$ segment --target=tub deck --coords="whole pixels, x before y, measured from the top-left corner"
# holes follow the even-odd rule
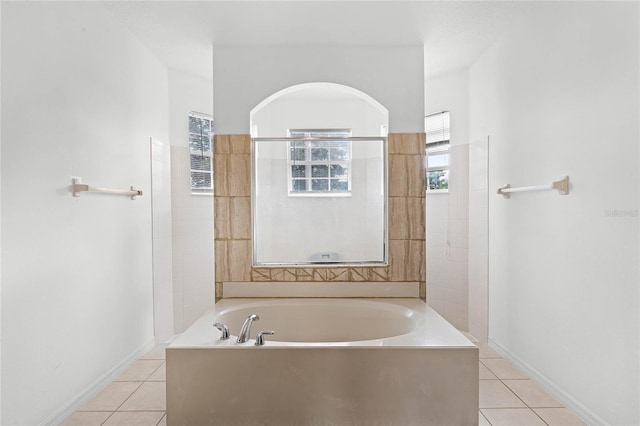
[[[262,347],[255,347],[252,341],[238,345],[233,337],[227,341],[218,340],[220,333],[211,326],[220,313],[238,306],[256,303],[273,303],[273,299],[223,299],[167,348],[167,425],[397,425],[476,425],[478,420],[478,350],[470,341],[419,299],[374,299],[380,302],[411,310],[415,327],[407,334],[363,341],[309,343],[269,341]],[[258,321],[254,326],[252,337],[261,329]],[[278,303],[297,303],[291,299],[283,299]]]

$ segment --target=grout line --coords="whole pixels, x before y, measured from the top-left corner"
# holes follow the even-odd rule
[[[165,413],[160,419],[156,425],[157,426],[162,422],[162,420],[166,418],[166,411]]]
[[[116,411],[112,412],[111,412],[104,421],[100,424],[101,426],[105,424],[109,419],[110,418],[112,417],[115,412]]]

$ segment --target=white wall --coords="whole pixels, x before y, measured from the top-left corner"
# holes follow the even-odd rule
[[[53,3],[2,3],[2,241],[2,425],[55,424],[89,391],[112,378],[107,377],[153,343],[153,315],[149,136],[167,140],[168,93],[166,68],[96,3]],[[85,193],[79,198],[70,197],[70,176],[81,176],[87,184],[124,189],[134,184],[146,194],[133,202],[127,197]]]
[[[150,142],[151,158],[152,235],[153,247],[153,284],[154,306],[154,332],[156,343],[166,343],[174,336],[174,311],[173,288],[172,253],[172,218],[171,213],[172,209],[171,194],[171,153],[169,144],[153,138]]]
[[[252,132],[253,137],[287,137],[287,129],[326,129],[347,128],[352,130],[352,136],[380,136],[382,126],[388,126],[388,117],[378,109],[362,99],[345,98],[333,99],[287,99],[286,95],[275,100],[254,114],[252,118],[252,123],[257,129],[257,134]]]
[[[490,136],[489,229],[490,342],[593,424],[631,425],[640,423],[638,385],[639,332],[638,279],[638,151],[639,129],[638,4],[601,2],[540,3],[528,19],[490,48],[470,69],[470,126],[472,139]],[[494,193],[504,182],[517,186],[547,183],[566,173],[572,181],[571,193],[565,197],[551,191],[517,194],[507,201]]]
[[[389,132],[424,132],[423,118],[424,96],[422,88],[424,81],[423,46],[367,47],[328,47],[324,46],[284,47],[222,47],[214,46],[213,71],[215,97],[214,110],[219,134],[249,134],[249,112],[264,99],[281,90],[294,85],[313,82],[329,82],[349,86],[368,94],[389,110]]]
[[[425,115],[442,111],[450,111],[450,141],[451,145],[467,144],[470,142],[469,135],[469,76],[468,69],[464,69],[428,78],[425,82]]]
[[[174,70],[169,70],[171,151],[173,271],[174,326],[176,333],[182,332],[214,304],[213,196],[207,195],[192,195],[190,189],[190,164],[188,134],[188,114],[191,110],[211,115],[213,107],[212,81]],[[214,130],[217,123],[214,119]]]
[[[468,243],[469,225],[469,132],[469,105],[468,70],[464,69],[429,78],[425,82],[425,114],[449,110],[451,125],[450,174],[449,193],[427,193],[426,206],[427,227],[426,232],[427,256],[427,302],[450,323],[462,331],[469,331],[469,306],[468,302],[469,288],[468,262],[469,256]]]

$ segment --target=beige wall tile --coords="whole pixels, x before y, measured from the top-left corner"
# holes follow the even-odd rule
[[[388,180],[388,197],[402,197],[408,195],[407,180],[407,174],[406,155],[389,155],[388,162],[389,173]]]
[[[231,153],[230,144],[230,135],[214,135],[214,154],[227,154]]]
[[[426,146],[425,143],[425,134],[421,133],[409,133],[393,134],[389,134],[389,154],[424,154]]]
[[[426,281],[425,264],[425,245],[424,240],[408,240],[408,249],[405,266],[406,272],[405,279],[409,281]]]
[[[231,276],[230,272],[229,257],[228,250],[227,241],[221,240],[217,240],[214,242],[215,250],[215,279],[219,282],[229,281]]]
[[[268,268],[252,268],[251,273],[251,281],[256,281],[254,282],[263,281],[271,281],[271,270]]]
[[[230,152],[236,154],[251,154],[251,139],[250,135],[240,134],[229,135]]]
[[[374,268],[366,268],[368,273],[368,281],[381,282],[389,280],[389,267],[376,267]]]
[[[250,272],[252,263],[251,252],[251,240],[229,240],[227,245],[228,251],[229,279],[220,281],[249,281],[251,278]]]
[[[408,240],[389,240],[389,246],[390,250],[389,257],[390,268],[389,281],[406,281],[407,271],[407,262],[409,258],[409,252],[408,254],[409,247]]]
[[[406,219],[408,231],[408,238],[413,240],[420,239],[425,239],[425,225],[426,221],[425,214],[425,197],[408,197],[407,199],[407,219]]]
[[[215,184],[216,274],[216,281],[411,281],[425,282],[424,250],[425,208],[424,187],[424,134],[389,134],[389,143],[389,266],[376,268],[251,268],[251,158],[251,140],[249,135],[216,135],[215,158],[216,175]],[[222,287],[216,285],[216,297],[222,297]],[[226,243],[220,240],[230,238]]]
[[[407,197],[388,197],[388,217],[389,239],[393,240],[404,239],[408,239],[410,234],[409,231],[410,221],[407,203]]]
[[[251,239],[252,235],[251,230],[251,197],[232,197],[230,200],[230,207],[229,211],[230,217],[231,239]]]
[[[230,197],[224,197],[214,196],[214,232],[215,238],[221,240],[231,238],[231,230]]]
[[[329,268],[327,271],[327,281],[349,281],[349,268]]]
[[[406,195],[414,197],[425,197],[425,167],[424,156],[418,155],[407,155],[405,160],[406,170],[406,183],[407,187],[406,191]]]
[[[214,196],[229,196],[229,187],[228,176],[229,172],[228,161],[229,155],[225,154],[214,154]]]
[[[295,268],[296,276],[296,281],[314,281],[314,270],[311,268],[297,268],[296,270]]]
[[[221,282],[216,282],[215,285],[215,302],[216,302],[221,299],[222,299],[223,295],[223,283]]]
[[[250,154],[230,154],[227,172],[229,189],[229,196],[251,196],[251,183]]]

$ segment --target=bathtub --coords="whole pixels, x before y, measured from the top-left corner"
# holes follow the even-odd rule
[[[346,425],[475,425],[478,421],[478,350],[472,343],[428,306],[416,299],[223,299],[197,321],[167,348],[167,425]],[[245,318],[255,313],[261,318],[252,324],[251,340],[240,345],[235,340]],[[277,334],[267,337],[264,346],[255,346],[255,337],[260,330],[273,330]],[[220,340],[221,333],[211,325],[217,322],[227,324],[232,336],[227,340]]]

